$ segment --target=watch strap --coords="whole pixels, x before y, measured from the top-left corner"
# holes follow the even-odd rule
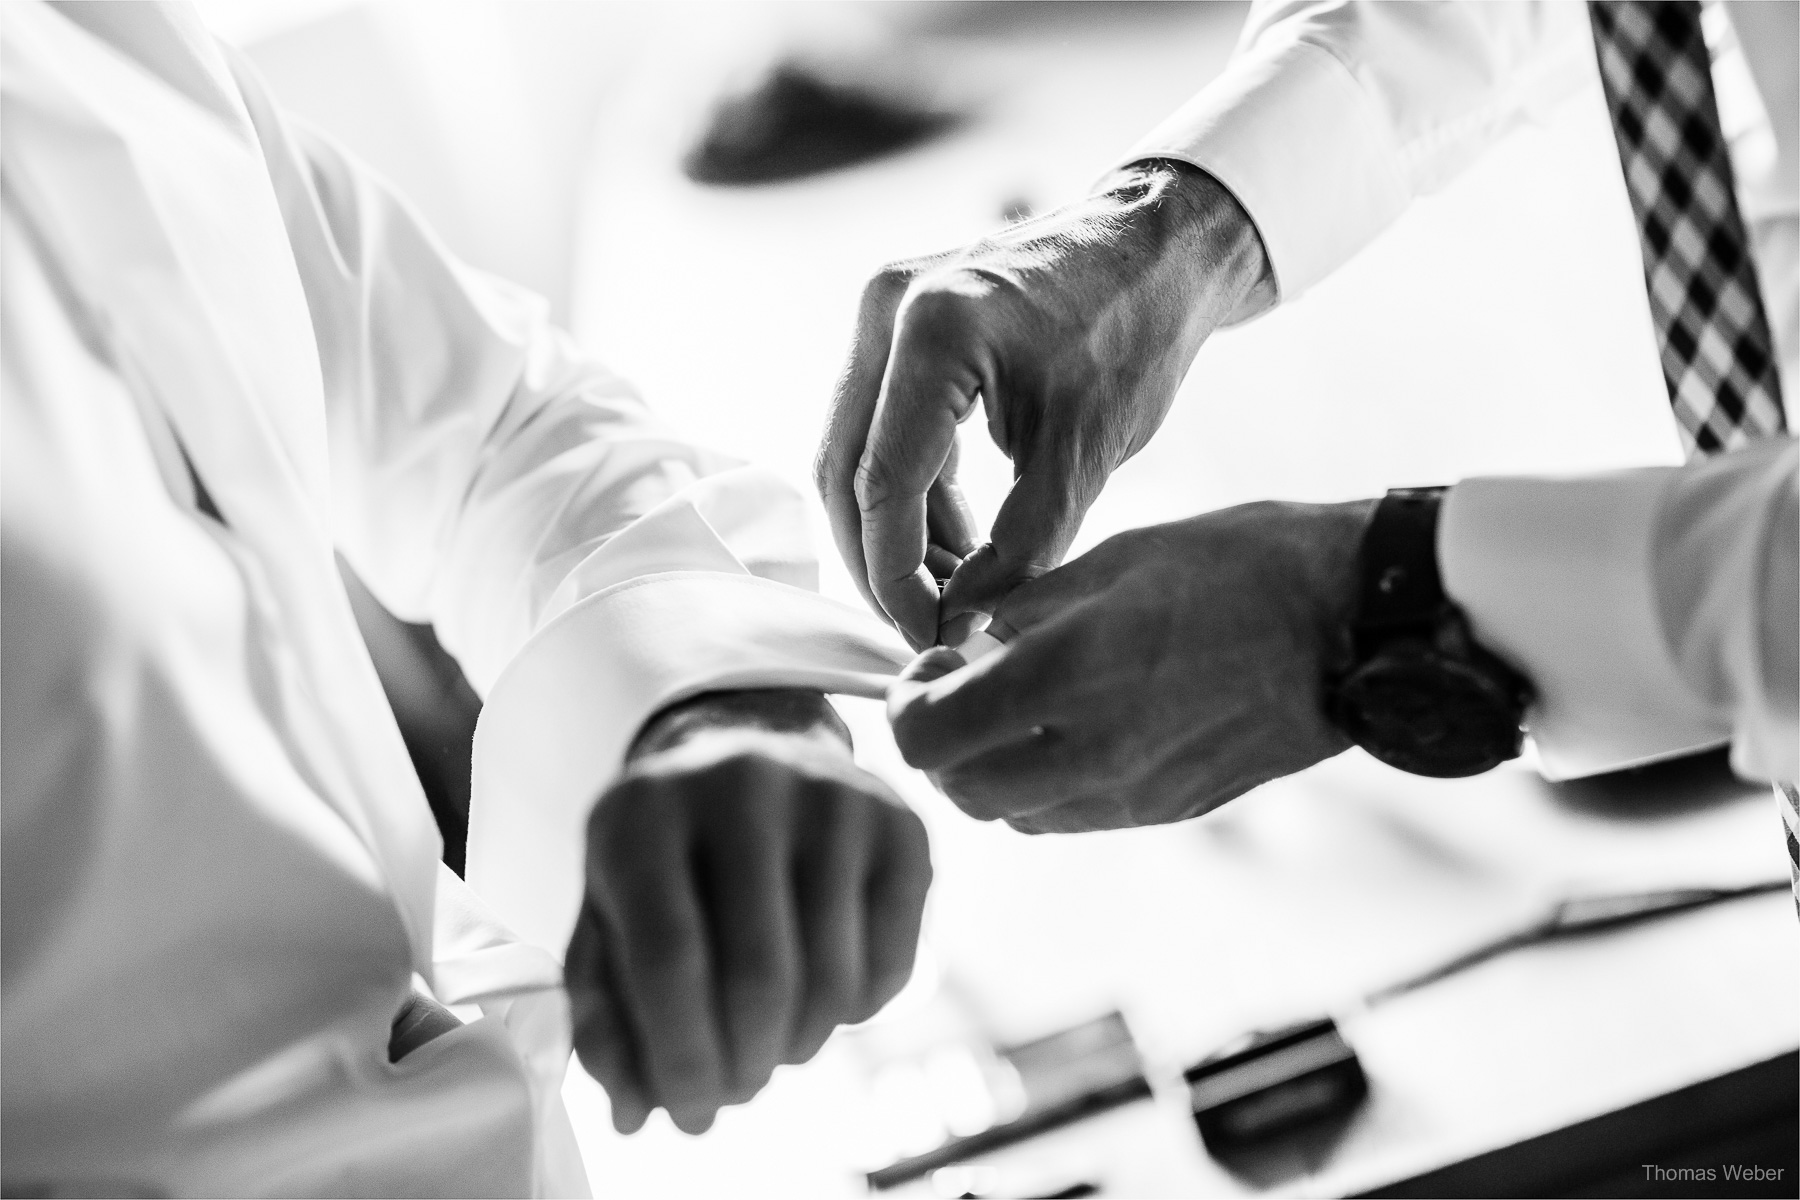
[[[1439,513],[1446,487],[1396,489],[1389,492],[1377,503],[1361,541],[1362,585],[1353,633],[1359,659],[1373,651],[1381,640],[1405,632],[1428,634],[1439,620],[1447,601],[1439,569],[1436,540]]]

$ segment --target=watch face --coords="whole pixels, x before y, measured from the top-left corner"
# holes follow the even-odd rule
[[[1410,773],[1436,777],[1462,777],[1481,773],[1519,754],[1522,743],[1519,704],[1499,679],[1478,664],[1445,656],[1422,642],[1390,646],[1351,673],[1336,689],[1332,706],[1334,719],[1356,743],[1380,760]]]

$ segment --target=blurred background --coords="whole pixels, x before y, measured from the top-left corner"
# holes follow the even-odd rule
[[[847,702],[861,755],[918,805],[932,831],[938,876],[919,972],[902,999],[696,1141],[658,1119],[634,1140],[611,1134],[603,1094],[576,1069],[567,1090],[597,1194],[850,1195],[864,1190],[862,1173],[1049,1101],[1027,1045],[1109,1013],[1122,1012],[1154,1097],[1010,1148],[986,1175],[938,1172],[906,1185],[930,1194],[1342,1194],[1390,1184],[1790,1053],[1800,1038],[1792,1002],[1800,979],[1790,904],[1775,894],[1498,959],[1374,1009],[1356,1006],[1360,994],[1518,924],[1572,888],[1714,886],[1781,876],[1779,821],[1767,794],[1730,783],[1716,759],[1600,784],[1547,786],[1523,762],[1480,779],[1446,783],[1402,777],[1353,752],[1184,827],[1039,840],[967,821],[897,760],[875,706]],[[326,130],[400,186],[461,257],[540,291],[584,346],[633,379],[666,418],[698,440],[778,470],[810,497],[810,460],[864,281],[886,261],[950,248],[1080,196],[1133,142],[1223,68],[1244,15],[1238,3],[358,3],[273,0],[201,5],[221,36],[245,49],[290,111]],[[1076,553],[1115,531],[1265,496],[1328,501],[1485,473],[1552,472],[1679,461],[1646,313],[1636,237],[1597,83],[1421,204],[1343,271],[1296,302],[1206,345],[1158,439],[1117,474],[1085,524]],[[1240,1032],[1331,1010],[1369,1075],[1371,1099],[1327,1140],[1230,1166],[1205,1153],[1187,1114],[1179,1072]],[[458,865],[475,697],[426,630],[399,625],[364,594],[358,611]],[[992,517],[1011,475],[976,421],[963,429],[965,484],[980,517]],[[836,556],[824,549],[824,590],[859,604]]]

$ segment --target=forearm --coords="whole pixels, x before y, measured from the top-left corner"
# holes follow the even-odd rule
[[[1248,212],[1231,192],[1205,170],[1178,159],[1145,159],[1114,169],[1100,180],[1095,192],[1117,204],[1125,218],[1145,230],[1147,244],[1159,247],[1169,286],[1182,297],[1195,322],[1209,331],[1218,325],[1243,321],[1274,305],[1277,299],[1274,273],[1260,234]]]

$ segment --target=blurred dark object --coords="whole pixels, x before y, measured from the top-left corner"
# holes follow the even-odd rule
[[[1143,1075],[1141,1057],[1121,1014],[1113,1012],[1061,1031],[999,1051],[1001,1056],[1017,1071],[1025,1098],[1024,1116],[1047,1109],[1082,1095]]]
[[[1208,1149],[1223,1166],[1258,1189],[1270,1189],[1324,1168],[1369,1087],[1363,1070],[1331,1018],[1322,1017],[1268,1032],[1245,1035],[1185,1073],[1195,1122]],[[1626,1146],[1666,1145],[1667,1156],[1634,1160],[1640,1167],[1734,1163],[1780,1166],[1782,1147],[1768,1112],[1772,1091],[1750,1075],[1730,1087],[1751,1090],[1725,1099],[1732,1114],[1716,1124],[1695,1123],[1692,1146],[1671,1134],[1673,1118],[1656,1105],[1667,1103],[1685,1113],[1690,1089],[1588,1123],[1608,1159],[1592,1159],[1581,1138],[1564,1145],[1569,1129],[1485,1156],[1377,1194],[1429,1196],[1673,1195],[1666,1176],[1657,1187],[1626,1189],[1616,1164],[1627,1162]],[[1626,926],[1731,900],[1789,889],[1783,877],[1727,887],[1690,887],[1638,892],[1576,894],[1550,904],[1542,917],[1362,998],[1362,1007],[1372,1007],[1514,949],[1566,938],[1599,935]],[[1606,1181],[1604,1187],[1520,1187],[1518,1179],[1561,1178],[1558,1173],[1587,1172]],[[1681,1192],[1694,1195],[1793,1195],[1793,1182],[1784,1193],[1759,1190],[1764,1180],[1733,1180],[1751,1189]],[[1787,1091],[1788,1137],[1795,1135],[1796,1086]],[[1540,1142],[1555,1159],[1542,1175],[1533,1155]],[[1729,1150],[1739,1158],[1715,1157]]]
[[[1728,748],[1723,747],[1643,766],[1584,778],[1544,784],[1558,803],[1593,816],[1632,820],[1674,817],[1743,796],[1747,788],[1768,786],[1749,784],[1735,776],[1730,769]]]
[[[1215,1155],[1242,1151],[1298,1128],[1347,1117],[1367,1094],[1367,1080],[1354,1051],[1345,1041],[1330,1017],[1248,1035],[1184,1072],[1195,1122],[1206,1145]]]
[[[1800,1172],[1800,1053],[1792,1052],[1578,1124],[1365,1193],[1372,1197],[1637,1197],[1641,1196],[1726,1197],[1795,1196]]]
[[[456,662],[440,645],[430,625],[406,623],[388,612],[340,557],[339,565],[356,619],[444,842],[443,861],[461,877],[464,871],[470,799],[472,739],[481,704]]]
[[[829,79],[806,64],[789,61],[780,63],[748,91],[722,99],[698,143],[685,156],[683,166],[688,177],[699,183],[738,186],[791,180],[872,160],[919,144],[956,126],[961,115]]]
[[[943,1168],[974,1158],[1152,1095],[1138,1050],[1121,1015],[1116,1012],[1000,1052],[1018,1072],[1025,1094],[1025,1109],[1018,1117],[866,1174],[869,1186],[876,1191],[894,1188]]]

